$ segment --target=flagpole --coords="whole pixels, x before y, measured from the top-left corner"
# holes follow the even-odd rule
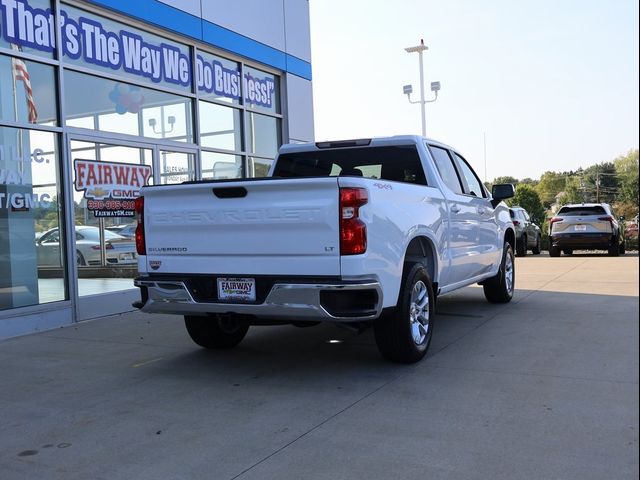
[[[14,119],[17,123],[19,120],[18,112],[17,89],[16,75],[15,58],[17,57],[12,57],[12,70],[11,75],[12,79],[13,93]],[[23,150],[23,130],[20,128],[18,128],[18,133],[17,137],[18,141],[16,148],[18,156],[18,170],[22,178],[24,171]]]

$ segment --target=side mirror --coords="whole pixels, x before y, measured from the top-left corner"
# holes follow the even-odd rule
[[[513,184],[497,184],[492,186],[492,199],[491,203],[494,208],[503,200],[514,197],[515,193],[515,189]]]

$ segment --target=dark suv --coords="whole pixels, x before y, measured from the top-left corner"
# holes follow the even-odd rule
[[[609,255],[614,256],[625,253],[625,243],[623,227],[616,217],[610,205],[603,203],[586,203],[584,204],[572,204],[563,206],[549,222],[549,239],[550,243],[549,250],[550,256],[557,257],[561,251],[566,254],[572,254],[574,249],[585,249],[589,250],[600,249],[606,249]]]
[[[516,231],[516,256],[522,256],[526,255],[527,250],[531,250],[533,254],[539,254],[541,250],[541,231],[538,225],[532,222],[527,211],[523,208],[519,207],[509,207],[510,215]]]

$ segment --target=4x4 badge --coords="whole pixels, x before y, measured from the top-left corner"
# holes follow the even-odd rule
[[[158,260],[152,260],[148,262],[150,266],[153,270],[158,270],[160,267],[162,262]]]

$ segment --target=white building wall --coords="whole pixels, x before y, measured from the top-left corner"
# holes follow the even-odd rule
[[[286,74],[287,91],[287,95],[286,99],[288,115],[289,142],[310,142],[314,140],[314,130],[312,92],[312,83],[295,75]]]
[[[294,56],[308,62],[311,62],[310,31],[309,6],[308,0],[284,0],[285,34],[286,53]]]

